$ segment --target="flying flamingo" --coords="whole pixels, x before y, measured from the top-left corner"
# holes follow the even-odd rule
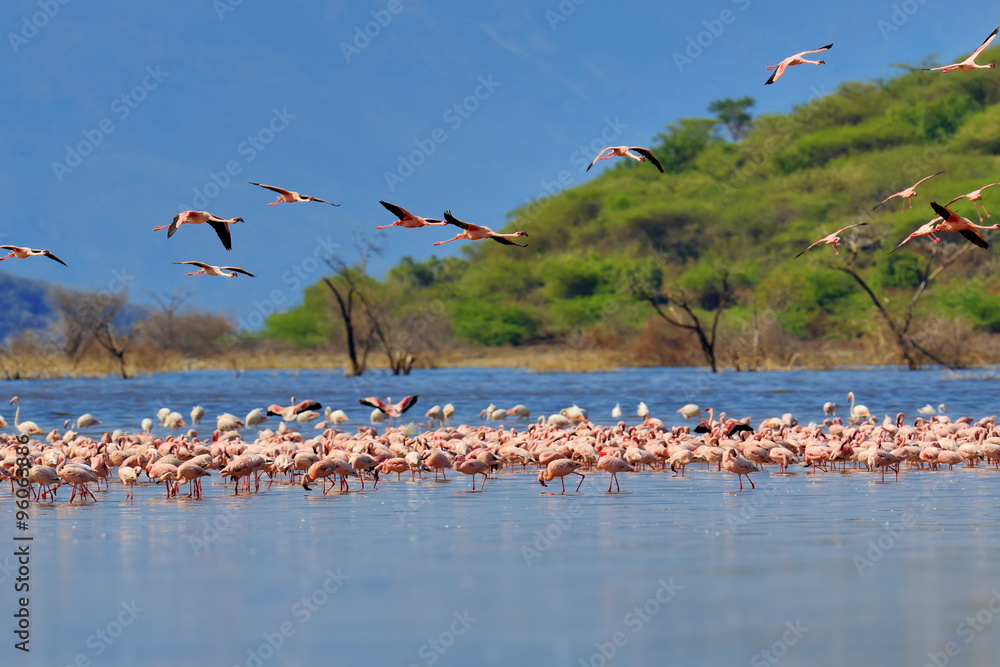
[[[758,466],[746,459],[738,455],[735,449],[727,449],[722,464],[723,468],[732,473],[738,474],[740,483],[740,489],[742,492],[742,476],[747,476],[748,480],[751,484],[752,489],[756,488],[749,475],[750,472],[755,472],[761,470]]]
[[[340,206],[340,204],[335,204],[331,202],[314,197],[301,195],[297,192],[288,190],[274,186],[267,185],[253,182],[248,183],[273,191],[279,194],[277,201],[268,204],[268,207],[282,203],[309,202],[315,202],[326,203],[335,206]]]
[[[775,70],[765,84],[766,85],[772,84],[780,78],[788,67],[803,64],[812,64],[821,65],[825,64],[825,60],[819,60],[815,61],[804,59],[803,56],[814,53],[818,53],[831,49],[834,43],[822,47],[817,49],[800,52],[781,61],[778,65],[766,67],[766,70]]]
[[[933,231],[938,232],[958,232],[972,243],[987,250],[989,245],[977,229],[995,230],[1000,229],[1000,223],[989,226],[978,225],[933,201],[930,205],[938,215],[942,217],[944,221]]]
[[[899,243],[893,251],[897,250],[910,240],[920,236],[928,236],[934,244],[938,243],[940,239],[935,233],[939,224],[943,221],[942,217],[938,216],[926,223],[925,223]]]
[[[406,228],[418,228],[429,225],[434,226],[442,226],[448,224],[446,221],[438,219],[429,219],[414,215],[399,206],[380,200],[380,204],[396,216],[398,220],[390,225],[375,226],[379,230],[396,226],[400,226]]]
[[[611,482],[615,484],[618,492],[620,493],[620,487],[618,484],[617,473],[622,472],[632,472],[633,468],[628,462],[616,456],[602,456],[596,465],[597,469],[609,472],[611,476],[607,493],[611,493]]]
[[[283,407],[275,404],[269,405],[265,413],[269,416],[281,416],[284,421],[288,422],[296,419],[299,414],[311,410],[319,410],[322,406],[319,402],[306,400],[296,404],[294,396],[291,399],[292,405]]]
[[[839,255],[837,248],[840,244],[842,240],[838,235],[851,228],[867,225],[867,222],[862,222],[849,225],[838,230],[816,241],[795,256],[797,258],[804,254],[814,247],[823,243],[828,244],[833,248],[835,255]]]
[[[904,203],[901,212],[905,210],[907,201],[912,209],[912,198],[917,195],[916,188],[922,183],[927,180],[945,172],[943,170],[922,179],[913,185],[887,197],[874,207],[873,207],[872,211],[881,206],[894,197],[903,197]]]
[[[562,493],[565,493],[565,483],[564,478],[570,474],[575,474],[581,477],[581,479],[576,490],[578,492],[585,478],[583,474],[576,472],[577,468],[582,467],[581,463],[564,458],[550,461],[546,469],[539,472],[537,479],[543,486],[547,487],[546,481],[551,481],[557,477],[560,479],[562,486]]]
[[[998,185],[1000,185],[1000,183],[991,183],[967,194],[961,195],[946,203],[945,206],[949,206],[951,204],[960,199],[967,198],[973,203],[980,218],[980,223],[984,220],[983,215],[979,213],[979,206],[982,206],[982,210],[986,217],[991,217],[982,203],[982,194],[985,189]]]
[[[11,258],[23,259],[34,256],[46,256],[68,267],[66,263],[57,257],[48,250],[40,249],[33,249],[26,247],[22,247],[10,245],[0,245],[0,249],[4,249],[10,251],[8,255],[0,257],[0,261]]]
[[[974,62],[976,57],[990,44],[997,35],[1000,30],[999,25],[974,52],[964,60],[958,63],[934,68],[921,68],[927,71],[940,71],[944,73],[950,72],[958,70],[966,71],[977,69],[995,68],[994,63],[989,63],[985,65],[980,65]]]
[[[512,241],[507,237],[512,237],[529,236],[525,231],[518,231],[511,233],[500,234],[495,232],[488,227],[480,226],[465,222],[457,219],[452,216],[450,210],[445,210],[444,215],[446,221],[465,230],[451,239],[434,243],[435,246],[445,243],[461,239],[474,240],[480,240],[489,238],[503,244],[525,247]]]
[[[203,274],[211,276],[231,277],[235,277],[237,273],[241,273],[251,277],[255,277],[255,275],[241,268],[233,266],[217,266],[195,261],[185,261],[183,262],[173,262],[174,264],[185,265],[192,265],[201,267],[199,271],[191,272],[187,273],[188,276]]]
[[[384,402],[377,398],[371,397],[359,400],[360,403],[377,409],[391,419],[395,417],[399,417],[409,409],[417,402],[418,395],[405,396],[400,402],[394,405],[391,402],[391,397]]]
[[[227,251],[232,249],[231,233],[228,225],[244,221],[240,216],[229,219],[223,219],[204,211],[183,211],[175,216],[171,224],[154,227],[153,232],[168,228],[168,239],[184,224],[199,224],[208,223],[216,232]]]
[[[655,156],[648,148],[640,147],[618,146],[616,147],[605,147],[590,164],[586,171],[588,171],[600,160],[607,160],[613,157],[628,157],[640,162],[649,161],[663,174],[664,170]],[[638,155],[631,154],[636,152]]]

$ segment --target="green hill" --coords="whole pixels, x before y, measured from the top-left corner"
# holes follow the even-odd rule
[[[634,297],[636,280],[653,290],[664,310],[688,297],[696,314],[708,315],[721,299],[723,272],[732,288],[718,335],[734,349],[764,331],[775,346],[792,346],[801,341],[877,341],[887,334],[869,296],[841,267],[850,263],[891,313],[901,316],[925,272],[966,240],[948,233],[937,246],[924,237],[888,254],[904,237],[934,216],[929,201],[942,203],[1000,178],[1000,74],[994,70],[945,74],[911,71],[887,81],[844,84],[832,94],[806,101],[789,114],[759,116],[738,144],[723,138],[724,127],[714,119],[682,119],[668,125],[651,146],[668,173],[661,175],[652,165],[619,158],[614,167],[586,183],[512,212],[504,231],[526,230],[531,246],[519,250],[484,241],[468,245],[467,259],[404,261],[370,287],[407,333],[416,320],[432,320],[439,334],[475,345],[587,342],[612,347],[660,344],[685,337],[664,327],[649,303]],[[973,248],[932,282],[917,301],[912,332],[936,349],[1000,332],[1000,282],[994,273],[994,251]],[[323,282],[308,288],[302,307],[270,317],[264,334],[305,346],[338,337],[341,325]],[[813,241],[855,221],[871,224],[847,233],[838,258],[825,244],[794,260],[794,256]],[[945,173],[921,185],[911,211],[898,197],[872,212],[882,198],[942,169]],[[1000,187],[986,191],[985,205],[1000,215]],[[968,200],[951,207],[975,222],[979,220]],[[1000,48],[984,55],[1000,60]]]

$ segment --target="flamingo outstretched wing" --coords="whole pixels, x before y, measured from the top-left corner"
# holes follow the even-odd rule
[[[225,221],[209,220],[208,223],[216,232],[227,251],[231,251],[232,249],[231,233],[226,222]]]
[[[642,147],[631,147],[630,150],[640,154],[650,161],[662,174],[664,170],[660,163],[650,150]]]

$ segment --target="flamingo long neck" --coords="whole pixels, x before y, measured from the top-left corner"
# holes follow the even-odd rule
[[[17,405],[15,414],[14,419],[14,424],[15,428],[19,428],[19,422],[20,402],[18,398],[16,401]]]

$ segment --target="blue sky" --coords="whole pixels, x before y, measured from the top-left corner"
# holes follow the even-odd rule
[[[583,154],[601,143],[647,145],[665,125],[681,117],[707,116],[706,106],[715,98],[754,96],[757,113],[782,112],[844,81],[893,77],[893,63],[919,64],[932,53],[942,61],[972,51],[1000,21],[996,3],[846,0],[840,2],[737,0],[699,2],[578,0],[473,2],[401,0],[263,3],[258,0],[176,0],[167,4],[87,0],[7,0],[0,9],[0,69],[5,83],[0,130],[0,196],[4,203],[3,243],[50,249],[70,265],[68,269],[43,258],[3,263],[2,270],[86,289],[126,289],[138,303],[185,286],[195,292],[189,304],[225,313],[252,327],[268,310],[292,306],[323,271],[314,258],[331,250],[352,259],[352,233],[392,222],[380,198],[432,218],[448,207],[459,217],[499,229],[511,210],[551,190],[585,182]],[[430,244],[454,235],[450,229],[387,230],[386,254],[373,268],[379,274],[402,257],[461,252],[463,241],[435,248]],[[207,226],[182,228],[172,239],[150,230],[188,207],[247,220],[233,228],[233,252],[226,252]],[[775,85],[765,87],[766,67],[798,51],[833,43],[825,67],[796,67]],[[241,266],[259,275],[256,279],[188,277],[182,259]],[[247,180],[282,186],[341,203],[267,206],[273,196]]]

